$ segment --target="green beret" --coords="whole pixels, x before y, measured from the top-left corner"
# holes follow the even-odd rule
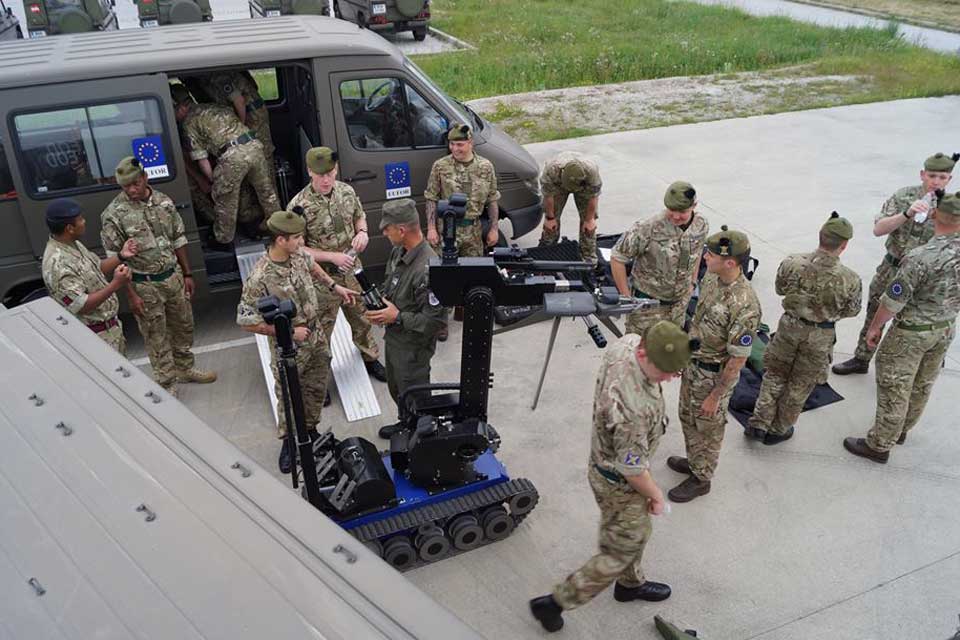
[[[674,211],[684,211],[691,208],[696,201],[696,192],[693,186],[689,182],[681,181],[676,181],[669,186],[664,197],[664,204],[667,209]]]
[[[294,235],[304,232],[306,225],[305,218],[301,215],[291,211],[278,211],[271,214],[266,223],[269,230],[275,235]]]
[[[661,371],[665,373],[676,373],[685,368],[690,361],[692,352],[699,348],[699,341],[691,339],[678,325],[666,320],[661,320],[647,329],[643,337],[643,345],[647,358]]]
[[[382,231],[388,224],[394,224],[405,225],[413,223],[419,223],[419,217],[414,200],[407,198],[396,200],[390,200],[383,205],[379,227]]]
[[[946,222],[955,224],[960,222],[960,191],[952,194],[947,194],[940,198],[936,210],[938,215],[945,214],[952,219]]]
[[[115,176],[117,184],[121,186],[126,186],[135,182],[145,173],[138,159],[132,156],[127,156],[121,160],[115,169]]]
[[[840,217],[838,213],[834,210],[831,214],[829,219],[821,226],[821,232],[829,234],[844,240],[850,240],[853,236],[853,229],[852,225],[846,218]]]
[[[171,93],[172,101],[175,106],[178,106],[185,103],[190,103],[194,101],[188,89],[183,84],[173,84],[170,89]]]
[[[448,141],[464,141],[472,139],[473,137],[472,131],[468,124],[456,123],[448,130]]]
[[[574,192],[579,191],[585,187],[588,176],[588,169],[580,159],[573,159],[562,168],[560,178],[561,184],[564,190],[568,192]]]
[[[926,159],[924,166],[925,171],[931,171],[951,173],[957,161],[960,160],[960,154],[956,153],[951,156],[943,153],[938,153]]]
[[[306,154],[306,163],[308,168],[315,174],[324,174],[329,172],[335,167],[338,160],[338,153],[327,147],[315,147],[308,150]]]
[[[708,237],[706,243],[707,249],[713,254],[725,257],[739,258],[750,254],[750,244],[746,234],[738,231],[730,231],[727,226],[723,225],[720,232],[714,234]]]

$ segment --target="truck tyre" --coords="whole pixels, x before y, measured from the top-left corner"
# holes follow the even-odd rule
[[[413,29],[413,36],[416,41],[424,41],[427,35],[427,27],[418,27]]]

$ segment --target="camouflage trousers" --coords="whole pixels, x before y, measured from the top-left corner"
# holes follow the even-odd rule
[[[402,418],[406,410],[400,406],[400,396],[410,386],[430,383],[431,365],[431,360],[434,353],[434,348],[405,343],[399,340],[392,340],[388,339],[385,343],[385,368],[387,375],[387,383],[389,392],[398,408],[398,415]]]
[[[202,220],[208,223],[213,223],[215,219],[215,206],[210,194],[204,192],[200,187],[199,183],[187,172],[187,177],[193,209],[198,218],[198,222]]]
[[[612,483],[604,478],[591,466],[587,476],[601,513],[598,540],[599,552],[588,560],[582,567],[567,577],[565,581],[555,586],[552,597],[565,610],[572,609],[586,603],[616,580],[625,587],[637,587],[645,582],[641,564],[643,552],[652,532],[652,526],[647,499],[631,489],[626,483]]]
[[[186,298],[183,278],[178,269],[172,276],[160,282],[133,282],[134,291],[144,300],[144,315],[136,317],[140,332],[143,336],[155,381],[166,389],[175,386],[177,372],[191,369],[195,365],[192,350],[194,323],[190,301]]]
[[[328,345],[332,343],[331,338],[335,327],[338,311],[342,309],[345,317],[351,328],[354,343],[360,351],[364,361],[368,363],[379,359],[379,349],[373,334],[371,325],[364,315],[366,308],[359,296],[352,305],[345,304],[339,296],[330,292],[324,284],[318,284],[317,289],[317,295],[319,302],[320,325],[323,331]],[[347,288],[358,292],[362,290],[353,273],[341,274],[337,272],[332,273],[328,272],[336,283]]]
[[[686,320],[686,313],[689,299],[670,305],[662,305],[646,310],[638,310],[629,314],[625,322],[626,333],[632,333],[642,336],[649,327],[662,320],[668,320],[683,328]]]
[[[303,402],[305,423],[308,429],[316,429],[320,423],[330,372],[331,355],[326,342],[317,340],[299,344],[296,356],[296,360]],[[275,345],[271,339],[271,367],[275,381],[274,389],[277,400],[277,435],[281,439],[287,436],[288,428],[284,408],[280,377],[278,371]]]
[[[909,331],[895,325],[886,334],[878,349],[876,367],[877,395],[877,407],[875,421],[866,438],[868,445],[876,451],[889,451],[902,433],[906,433],[916,425],[926,405],[935,382],[940,373],[946,353],[954,337],[954,327],[930,331]]]
[[[578,193],[573,195],[580,219],[579,234],[579,241],[581,260],[596,264],[597,257],[596,228],[588,232],[584,227],[586,219],[588,203],[594,197]],[[539,246],[547,246],[555,244],[559,241],[561,217],[564,208],[571,194],[567,192],[560,192],[554,195],[554,210],[557,223],[556,230],[543,229],[539,242]]]
[[[835,340],[835,330],[807,325],[785,313],[781,318],[776,333],[764,353],[764,372],[761,386],[753,415],[749,422],[750,426],[776,434],[784,434],[795,424],[810,393],[824,378],[830,363]]]
[[[263,146],[263,153],[271,170],[274,166],[274,156],[275,148],[272,138],[270,129],[268,109],[263,106],[251,112],[249,110],[246,117],[246,125],[253,131],[256,138]]]
[[[721,397],[717,413],[713,416],[707,417],[700,415],[702,403],[714,388],[720,373],[704,370],[693,361],[682,373],[678,412],[683,432],[687,456],[692,472],[699,480],[711,481],[717,467],[727,419],[727,410],[733,391],[733,387]]]
[[[213,232],[217,241],[224,244],[232,242],[236,231],[241,186],[245,177],[255,191],[260,205],[264,212],[272,212],[280,210],[273,179],[273,172],[268,167],[264,157],[261,144],[257,140],[233,147],[226,151],[218,160],[213,176],[212,198],[215,204],[215,218]]]
[[[873,358],[875,350],[867,346],[866,335],[875,314],[879,307],[881,296],[891,283],[898,269],[884,259],[877,268],[869,287],[868,299],[865,319],[859,335],[854,355],[856,359],[868,362]]]
[[[122,355],[126,355],[126,343],[122,325],[118,320],[118,325],[97,334],[101,339]]]

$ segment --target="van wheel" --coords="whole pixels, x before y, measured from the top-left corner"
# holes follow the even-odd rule
[[[416,41],[424,41],[427,35],[427,27],[419,27],[413,29],[413,36]]]
[[[47,290],[41,283],[39,286],[35,286],[35,288],[25,288],[11,295],[10,298],[9,306],[13,307],[28,303],[48,296],[49,294]]]

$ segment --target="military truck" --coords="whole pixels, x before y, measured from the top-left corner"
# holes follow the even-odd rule
[[[23,39],[23,33],[18,19],[11,8],[6,5],[4,0],[0,0],[0,41]]]
[[[46,43],[31,41],[0,44],[0,61],[16,55],[20,65],[0,65],[0,216],[4,231],[0,236],[0,301],[9,306],[43,294],[39,260],[49,237],[43,215],[51,199],[70,196],[82,204],[87,220],[85,244],[95,250],[100,246],[100,214],[120,191],[112,174],[121,157],[137,155],[157,189],[172,198],[181,212],[187,230],[188,250],[200,299],[213,289],[241,286],[235,246],[228,252],[208,246],[209,224],[194,212],[184,153],[170,96],[170,82],[218,71],[250,71],[258,81],[269,114],[276,159],[278,194],[295,195],[308,181],[304,155],[309,148],[323,144],[338,151],[340,179],[354,188],[363,204],[372,236],[362,259],[372,273],[384,267],[391,244],[378,230],[382,206],[390,199],[412,197],[424,211],[423,193],[433,162],[447,154],[446,129],[454,122],[468,122],[473,128],[476,151],[495,165],[500,194],[501,236],[509,230],[515,239],[539,227],[542,215],[537,162],[503,131],[442,91],[389,41],[344,21],[320,16],[284,16],[267,20],[214,21],[168,29],[137,29],[114,33],[60,36]]]
[[[426,38],[430,17],[430,0],[337,0],[338,17],[377,32],[395,32],[412,31],[415,40],[422,41]]]
[[[212,20],[213,16],[209,0],[134,0],[138,10],[138,16],[141,27],[154,27],[172,24],[182,24],[195,23]]]
[[[282,15],[329,15],[329,0],[249,0],[249,10],[252,18],[265,17],[278,17]]]
[[[29,38],[40,38],[51,35],[117,30],[118,26],[117,16],[114,10],[115,0],[23,0]]]

